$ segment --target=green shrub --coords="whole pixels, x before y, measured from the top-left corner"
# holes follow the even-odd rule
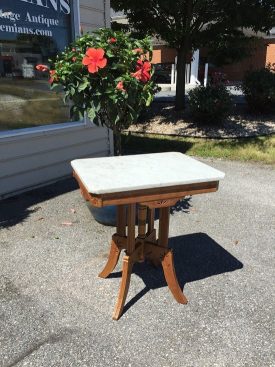
[[[275,110],[275,73],[268,67],[259,70],[248,72],[244,78],[241,88],[245,96],[248,105],[250,110],[252,111],[264,113],[265,112],[270,112]]]
[[[193,119],[197,122],[202,123],[207,123],[218,124],[222,122],[230,113],[233,105],[231,97],[225,86],[221,84],[216,85],[210,85],[206,87],[200,86],[190,91],[189,96],[189,103],[191,115]]]

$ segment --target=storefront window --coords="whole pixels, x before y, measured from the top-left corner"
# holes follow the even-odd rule
[[[73,31],[72,1],[68,0],[0,0],[0,131],[69,121],[69,109],[63,103],[62,95],[50,90],[47,74],[36,70],[36,65],[43,64],[50,66],[49,59],[52,59],[72,41]]]

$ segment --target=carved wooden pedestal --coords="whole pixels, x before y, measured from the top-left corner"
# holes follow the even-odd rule
[[[126,206],[122,205],[118,206],[117,224],[117,233],[112,236],[110,251],[107,263],[98,277],[106,278],[114,269],[117,264],[121,251],[126,250],[123,259],[122,276],[118,298],[113,314],[113,319],[117,321],[122,314],[128,291],[133,264],[136,262],[142,262],[147,259],[156,266],[162,265],[166,281],[170,290],[178,303],[186,304],[187,300],[179,286],[175,272],[172,251],[168,247],[169,221],[169,217],[170,205],[174,205],[178,199],[166,200],[138,204],[138,236],[135,235],[135,222],[136,204],[129,204],[126,217]],[[154,212],[156,207],[160,207],[159,230],[158,240],[156,238],[156,231],[154,228]],[[148,211],[148,226],[146,230],[147,209]],[[127,228],[127,236],[126,233],[126,226]]]

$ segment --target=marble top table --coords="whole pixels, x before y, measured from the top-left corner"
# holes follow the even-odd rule
[[[83,184],[90,193],[98,194],[155,188],[204,182],[217,181],[224,177],[224,173],[181,153],[172,152],[167,153],[145,154],[139,155],[108,157],[109,158],[96,158],[78,159],[71,162],[74,171],[80,176]]]
[[[112,318],[117,320],[122,314],[128,291],[133,263],[148,260],[155,265],[162,265],[166,281],[175,299],[180,303],[186,304],[187,300],[178,283],[174,267],[172,250],[168,248],[169,220],[170,206],[175,205],[177,201],[188,195],[208,193],[217,191],[220,180],[224,178],[224,173],[181,153],[173,152],[99,158],[78,159],[71,162],[74,176],[78,182],[83,196],[95,206],[100,207],[111,205],[117,205],[117,231],[112,237],[110,252],[107,263],[99,276],[105,278],[113,271],[118,261],[121,252],[124,248],[122,276],[119,294]],[[158,239],[154,226],[155,208],[159,208],[159,222]],[[138,232],[136,237],[135,221],[136,217],[136,204],[138,213]]]

